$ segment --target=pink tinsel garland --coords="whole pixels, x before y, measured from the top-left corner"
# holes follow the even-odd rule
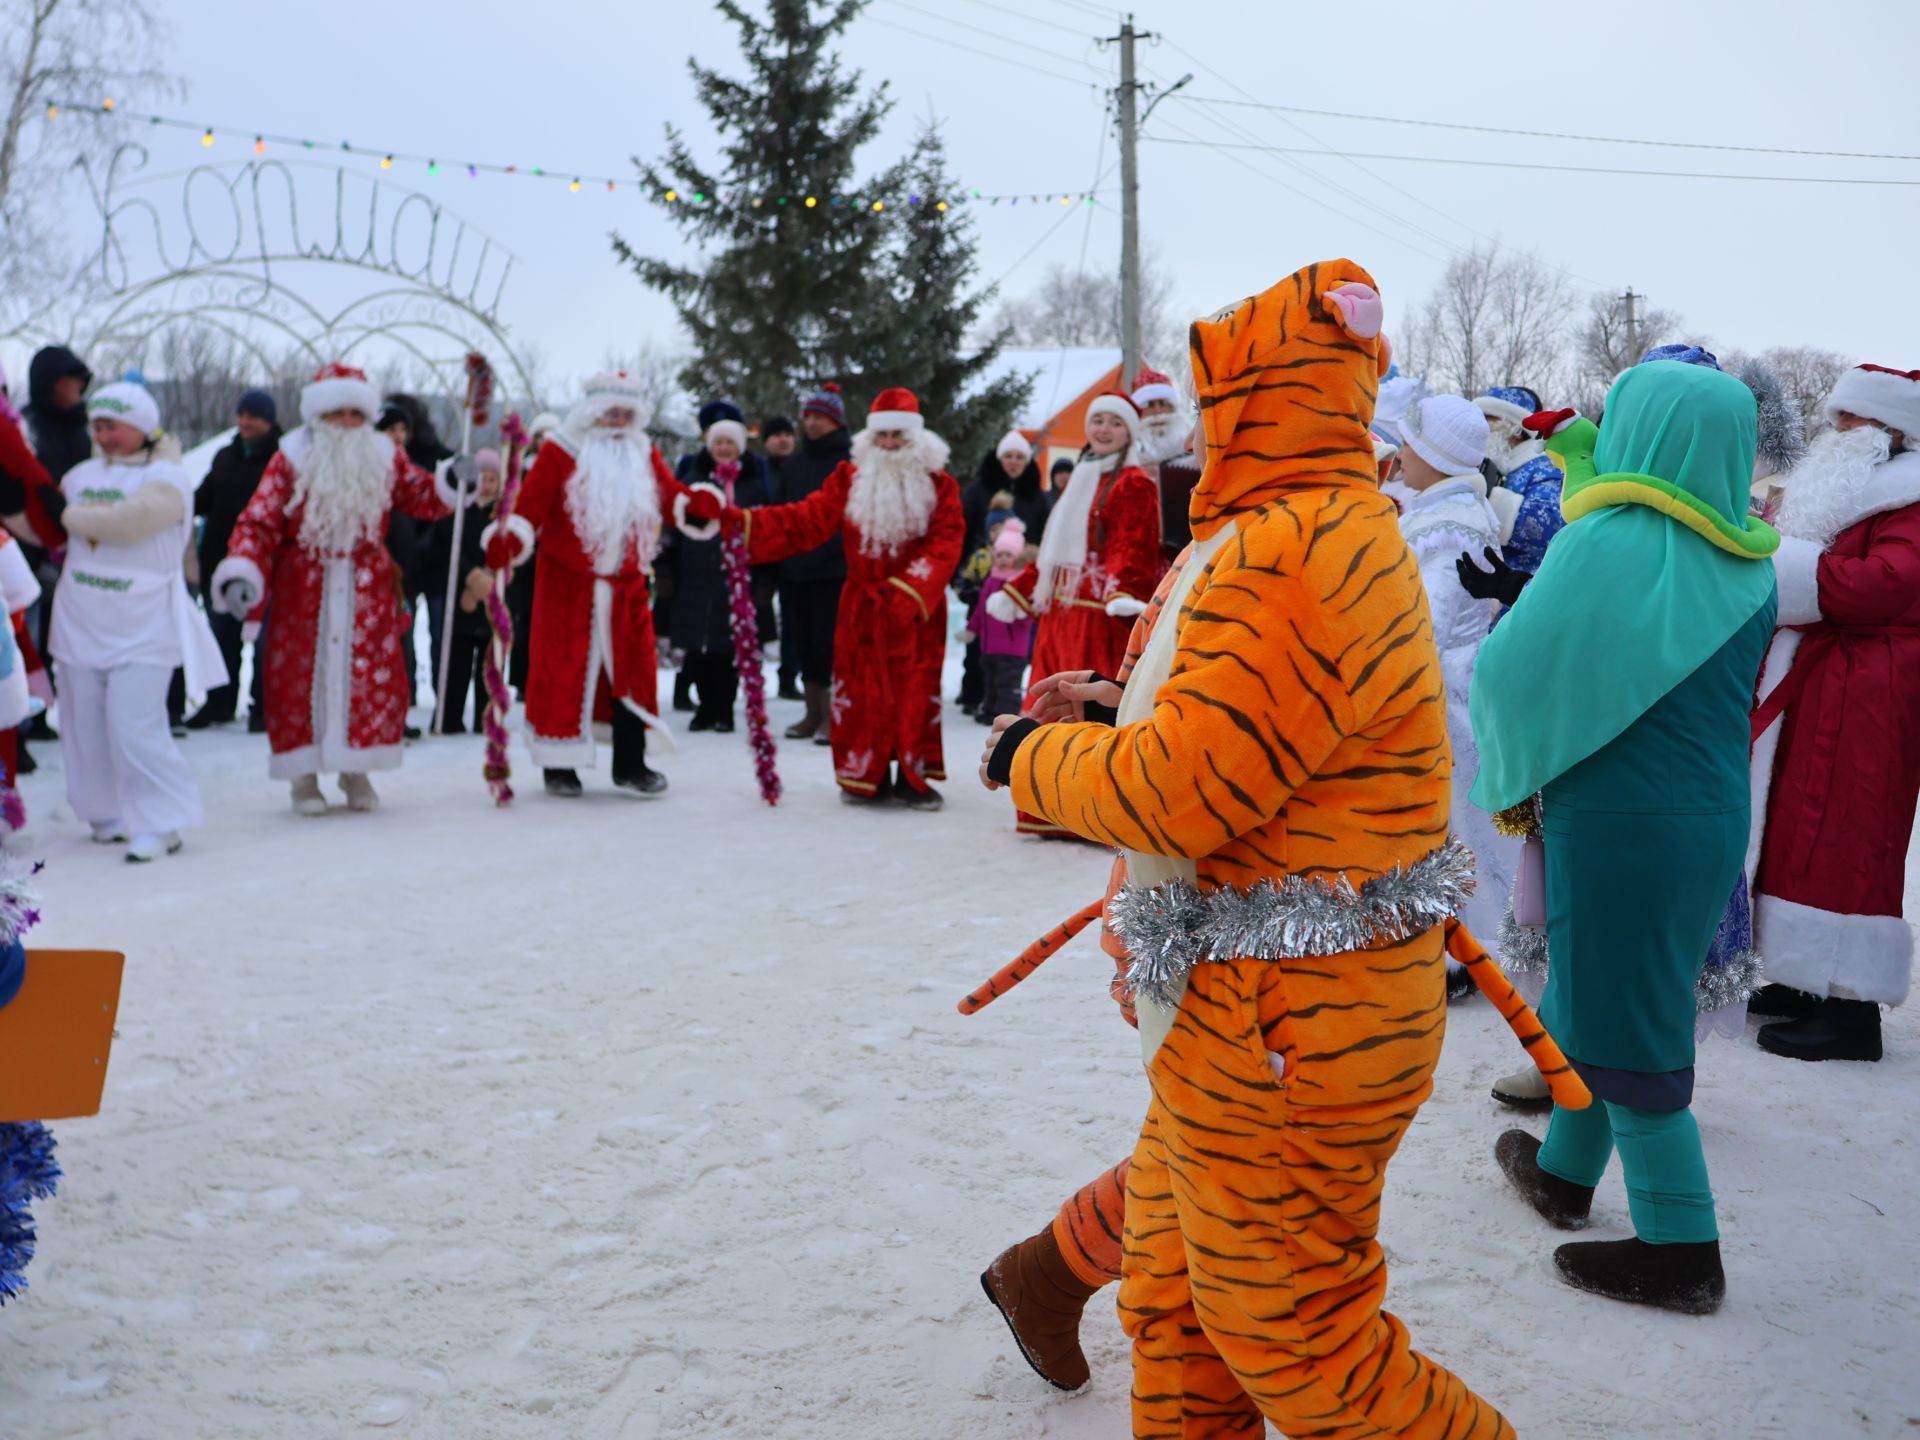
[[[513,641],[513,621],[505,600],[511,569],[496,571],[486,604],[493,635],[486,654],[482,675],[488,701],[483,722],[486,746],[483,773],[496,804],[503,807],[513,801],[506,721],[512,699],[505,672]],[[502,423],[500,435],[509,448],[502,488],[495,510],[496,522],[502,524],[510,513],[522,478],[521,469],[527,435],[518,414],[509,414]]]
[[[775,805],[783,792],[775,762],[776,748],[771,735],[747,551],[742,532],[722,531],[722,555],[730,599],[730,621],[737,670],[743,686],[748,733],[761,795],[768,805]],[[737,475],[738,462],[727,462]],[[721,473],[723,483],[733,476]],[[726,465],[717,468],[724,473]]]

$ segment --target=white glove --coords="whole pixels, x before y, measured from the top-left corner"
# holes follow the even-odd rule
[[[261,597],[260,589],[250,580],[236,577],[227,579],[219,588],[217,594],[218,608],[225,613],[236,618],[244,619],[258,603]]]
[[[1131,619],[1143,613],[1146,608],[1146,602],[1126,596],[1115,596],[1106,603],[1105,612],[1109,617]]]
[[[986,613],[994,619],[1003,623],[1017,623],[1024,618],[1021,609],[1011,594],[1003,587],[992,594],[985,602]]]
[[[971,629],[963,628],[958,633],[958,640],[963,645],[971,645],[977,638],[976,634]]]

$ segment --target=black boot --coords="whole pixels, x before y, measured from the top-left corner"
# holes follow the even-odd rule
[[[645,764],[646,722],[616,701],[613,723],[612,779],[616,787],[642,796],[653,797],[664,793],[668,787],[667,778]]]
[[[1496,1161],[1514,1188],[1552,1225],[1563,1230],[1579,1230],[1587,1225],[1594,1192],[1592,1187],[1580,1186],[1539,1168],[1538,1157],[1542,1142],[1526,1131],[1515,1129],[1506,1132],[1497,1139],[1495,1150]]]
[[[684,666],[676,673],[671,707],[677,712],[693,712],[696,708],[693,696],[693,678],[691,672]]]
[[[547,768],[544,772],[544,784],[546,792],[550,795],[562,798],[579,798],[584,791],[577,772],[572,769]]]
[[[1449,1004],[1470,998],[1477,993],[1478,988],[1469,970],[1464,966],[1449,968],[1445,988],[1445,998]]]
[[[803,699],[803,694],[794,676],[783,672],[779,677],[776,698],[785,701],[798,701]]]
[[[1605,1297],[1691,1315],[1711,1314],[1719,1309],[1725,1298],[1725,1279],[1717,1241],[1655,1245],[1633,1238],[1615,1241],[1580,1242],[1563,1245],[1555,1251],[1555,1265],[1561,1276],[1574,1288]]]
[[[1811,1013],[1819,1004],[1819,997],[1782,984],[1769,983],[1748,998],[1747,1008],[1750,1015],[1792,1019],[1802,1018]]]
[[[1880,1008],[1876,1002],[1830,997],[1819,1001],[1814,1009],[1801,1019],[1776,1022],[1761,1027],[1756,1037],[1761,1048],[1775,1055],[1809,1061],[1838,1060],[1879,1061],[1882,1057]]]

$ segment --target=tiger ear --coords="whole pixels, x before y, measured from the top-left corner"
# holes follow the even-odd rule
[[[1383,306],[1380,296],[1371,286],[1360,282],[1349,282],[1330,290],[1325,297],[1336,317],[1345,329],[1358,338],[1371,339],[1380,335],[1384,319]]]

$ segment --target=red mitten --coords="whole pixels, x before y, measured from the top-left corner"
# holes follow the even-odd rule
[[[1521,422],[1524,428],[1544,438],[1554,435],[1578,417],[1577,409],[1568,408],[1539,412],[1526,418]]]
[[[511,566],[515,557],[515,543],[510,531],[503,526],[488,540],[485,551],[485,559],[488,567],[497,570],[507,569]]]
[[[743,528],[747,522],[748,512],[742,507],[728,506],[720,511],[718,518],[723,529],[730,532],[737,531]]]
[[[694,487],[687,494],[684,515],[687,521],[700,524],[708,524],[722,520],[727,509],[720,495],[710,488]]]

